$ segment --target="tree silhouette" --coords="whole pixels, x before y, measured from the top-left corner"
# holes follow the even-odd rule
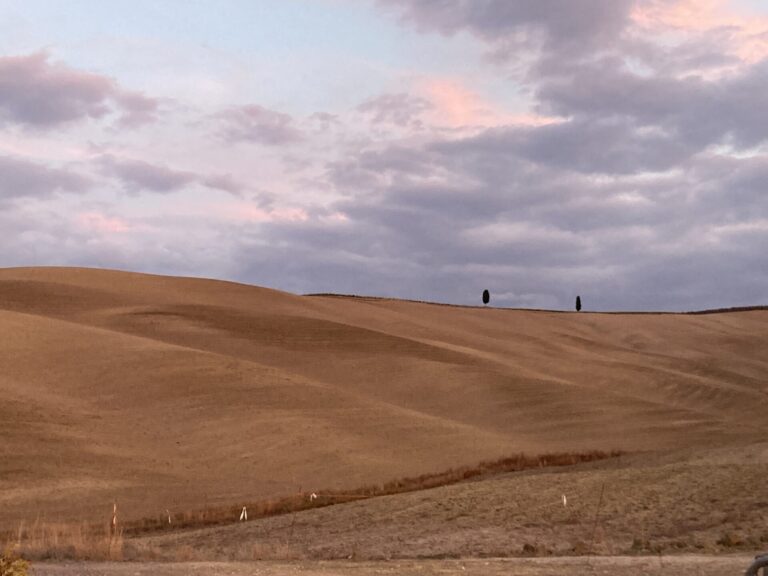
[[[488,290],[486,288],[483,292],[482,296],[482,300],[485,305],[487,305],[489,303],[490,299],[490,294]]]
[[[579,295],[578,296],[577,294],[575,307],[577,312],[580,311],[581,311],[582,306],[581,301],[581,299]]]

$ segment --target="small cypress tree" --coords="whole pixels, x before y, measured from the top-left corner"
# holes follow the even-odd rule
[[[578,296],[577,294],[575,307],[577,312],[581,311],[582,306],[581,301],[581,299],[579,295]]]
[[[489,303],[490,299],[490,294],[488,290],[486,288],[483,292],[482,296],[482,300],[485,305],[487,305]]]

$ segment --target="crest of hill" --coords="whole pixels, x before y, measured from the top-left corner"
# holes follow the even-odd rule
[[[395,300],[308,297],[228,282],[76,268],[21,268],[0,270],[0,433],[0,500],[4,521],[34,518],[42,509],[49,518],[99,518],[118,499],[124,514],[139,518],[164,510],[263,498],[318,486],[345,488],[428,473],[514,454],[596,449],[647,450],[749,442],[764,435],[762,407],[768,399],[767,311],[762,309],[733,314],[677,315],[571,314],[431,305]]]

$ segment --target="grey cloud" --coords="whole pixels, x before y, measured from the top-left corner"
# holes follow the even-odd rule
[[[151,98],[141,93],[122,90],[115,93],[113,97],[122,109],[122,115],[120,119],[120,124],[129,127],[136,127],[156,120],[159,111],[160,99]]]
[[[662,157],[668,151],[672,161],[678,161],[686,148],[691,155],[713,144],[729,144],[746,149],[764,143],[768,134],[768,115],[763,95],[768,89],[768,61],[741,67],[739,72],[705,78],[700,73],[738,64],[737,60],[723,48],[739,30],[725,27],[699,32],[670,48],[642,34],[630,18],[631,8],[642,0],[591,0],[583,3],[559,0],[507,2],[503,0],[379,0],[380,5],[397,10],[405,21],[414,23],[422,30],[450,33],[468,31],[486,43],[492,51],[503,51],[509,43],[519,45],[521,51],[509,53],[510,61],[525,61],[529,72],[520,79],[532,89],[539,112],[563,116],[578,122],[549,131],[553,132],[583,128],[585,140],[591,139],[593,131],[624,130],[623,141],[624,156],[637,153],[641,165],[656,163],[650,156]],[[538,140],[546,140],[547,129],[540,129]],[[610,155],[607,163],[622,164]],[[585,163],[574,156],[573,164]]]
[[[533,128],[502,128],[489,130],[474,138],[441,145],[444,150],[477,156],[495,157],[499,161],[503,160],[499,156],[515,156],[543,165],[565,168],[581,172],[592,173],[626,174],[642,172],[668,170],[688,158],[692,151],[685,143],[668,134],[657,131],[643,132],[630,122],[620,119],[594,119],[589,121],[575,120]]]
[[[35,53],[30,55],[0,57],[0,123],[12,123],[39,129],[53,128],[71,122],[87,119],[100,119],[114,111],[120,113],[120,123],[133,126],[153,120],[159,108],[159,101],[139,93],[123,89],[113,80],[107,77],[74,69],[60,63],[52,63],[46,53]]]
[[[768,257],[761,248],[767,235],[768,204],[765,200],[766,156],[739,158],[704,154],[667,140],[633,141],[632,128],[615,118],[602,127],[580,126],[579,120],[546,127],[490,129],[477,136],[408,147],[402,145],[374,151],[363,150],[327,173],[346,198],[335,206],[350,218],[347,229],[356,240],[352,242],[328,231],[269,229],[283,246],[295,246],[297,253],[321,251],[326,261],[336,253],[350,271],[334,277],[337,283],[349,283],[349,291],[363,290],[380,267],[405,271],[396,283],[381,280],[396,296],[413,297],[424,289],[438,300],[471,303],[483,287],[510,293],[508,304],[521,306],[536,300],[569,309],[576,291],[588,296],[591,309],[684,309],[768,302]],[[579,134],[595,135],[594,142],[579,140]],[[648,173],[649,169],[672,169],[662,173]],[[324,284],[334,280],[320,275]],[[582,143],[584,150],[570,150]],[[609,151],[601,155],[599,145]]]
[[[314,112],[308,119],[309,124],[315,126],[315,129],[321,132],[325,132],[333,128],[337,128],[342,126],[342,122],[337,115],[325,112]]]
[[[369,116],[373,123],[387,123],[402,127],[421,127],[422,123],[418,116],[433,107],[427,100],[404,93],[396,94],[386,94],[367,100],[358,106],[357,110]]]
[[[248,105],[229,109],[218,116],[221,126],[220,136],[228,142],[251,142],[271,146],[285,145],[301,141],[304,137],[301,131],[295,127],[293,119],[290,115],[265,108],[258,105]]]
[[[700,149],[717,142],[728,141],[746,147],[754,146],[768,139],[768,108],[762,95],[768,91],[768,61],[748,68],[737,76],[718,80],[705,80],[696,76],[680,78],[657,76],[644,77],[629,71],[613,58],[594,65],[584,65],[573,68],[570,73],[542,79],[536,92],[543,111],[563,115],[575,115],[587,122],[595,122],[602,118],[614,116],[630,119],[639,126],[655,126],[695,149]]]
[[[145,161],[127,158],[121,158],[108,154],[99,157],[98,162],[102,172],[121,181],[128,191],[132,192],[149,191],[159,193],[168,193],[178,191],[192,184],[200,184],[209,188],[216,189],[236,194],[243,189],[230,175],[205,175],[189,171],[175,170],[163,165],[150,163]]]
[[[58,191],[78,193],[86,191],[91,185],[90,179],[68,169],[53,168],[23,159],[6,156],[0,156],[0,200],[27,197],[41,197],[48,196]]]
[[[485,284],[503,280],[510,294],[540,294],[568,307],[572,296],[559,287],[573,287],[601,308],[678,309],[768,302],[768,258],[760,248],[765,242],[767,156],[758,150],[768,139],[768,114],[763,96],[768,90],[768,60],[745,66],[724,48],[739,30],[720,28],[694,34],[673,47],[643,35],[628,16],[633,2],[532,2],[379,0],[421,30],[450,34],[465,31],[486,43],[502,72],[522,63],[528,73],[516,77],[530,88],[538,112],[564,117],[560,124],[526,128],[500,127],[469,138],[433,142],[422,149],[369,152],[344,161],[358,180],[335,179],[340,188],[362,195],[364,209],[348,210],[375,231],[382,225],[390,236],[409,235],[428,253],[435,254],[436,268],[463,270],[465,282],[471,282],[469,271],[483,276]],[[409,194],[414,179],[444,178],[450,173],[461,191],[446,191],[429,207],[430,193]],[[498,234],[497,242],[479,251],[476,242],[435,241],[438,229],[459,235],[470,227]],[[427,213],[401,226],[395,213],[418,214]],[[732,149],[736,155],[716,155],[715,147]],[[568,245],[566,233],[576,234],[579,241]],[[374,192],[361,193],[362,179]],[[552,256],[553,249],[567,256],[563,259]]]
[[[732,67],[739,64],[738,57],[723,51],[722,46],[726,43],[731,41],[731,34],[726,34],[722,28],[704,32],[682,43],[672,46],[654,43],[636,35],[623,38],[621,45],[621,51],[634,60],[641,63],[656,74],[668,77],[698,73]]]
[[[236,180],[231,176],[227,174],[216,174],[212,175],[198,175],[197,178],[203,185],[209,188],[216,189],[234,194],[236,195],[241,193],[243,189],[243,185]]]
[[[451,34],[466,30],[493,45],[497,51],[510,55],[515,48],[530,49],[532,45],[539,44],[546,50],[579,54],[599,46],[603,48],[620,36],[626,27],[630,10],[635,1],[629,0],[533,0],[378,0],[380,5],[396,10],[404,21],[415,24],[419,29]]]
[[[114,268],[152,273],[223,278],[231,274],[227,266],[227,247],[217,242],[221,231],[210,227],[210,219],[186,218],[173,214],[167,214],[153,222],[146,218],[138,233],[127,232],[114,236],[83,225],[76,212],[88,208],[63,202],[29,209],[21,205],[14,205],[0,211],[0,228],[3,232],[4,249],[0,254],[0,266],[80,266]]]

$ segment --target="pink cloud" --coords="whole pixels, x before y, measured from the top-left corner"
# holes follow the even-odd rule
[[[296,223],[313,221],[331,224],[339,224],[349,221],[349,217],[344,212],[336,211],[326,214],[310,214],[306,209],[299,207],[260,207],[249,204],[241,204],[234,208],[230,207],[208,208],[207,213],[217,212],[222,218],[231,221],[255,223]]]
[[[470,90],[456,80],[432,78],[421,83],[420,90],[434,106],[434,114],[438,120],[452,127],[495,124],[499,123],[498,113],[494,111],[491,105],[476,93]]]
[[[345,222],[349,221],[349,218],[345,213],[337,211],[328,216],[327,219],[328,220],[335,222]]]
[[[78,214],[77,221],[80,226],[88,230],[111,234],[124,233],[134,228],[129,222],[123,219],[115,217],[110,217],[97,212],[86,212]]]
[[[304,209],[296,207],[274,208],[262,208],[251,205],[242,205],[235,210],[227,210],[225,215],[229,220],[252,222],[303,222],[309,220],[309,215]]]
[[[432,108],[426,112],[433,124],[447,126],[452,128],[473,127],[487,127],[514,124],[537,126],[548,124],[559,121],[559,119],[530,113],[526,114],[511,114],[499,109],[476,92],[468,88],[459,80],[447,78],[429,78],[421,82],[416,89],[432,104]]]
[[[74,143],[69,143],[46,139],[34,139],[26,138],[22,135],[14,135],[14,139],[0,140],[0,154],[12,155],[26,158],[37,161],[48,161],[52,159],[72,161],[86,160],[92,157],[92,150],[85,146],[78,146]]]
[[[632,14],[632,20],[640,27],[651,32],[665,31],[686,35],[694,35],[720,31],[724,33],[730,44],[727,50],[745,64],[751,64],[768,57],[768,17],[752,14],[746,14],[735,9],[725,0],[649,0],[637,4]]]

